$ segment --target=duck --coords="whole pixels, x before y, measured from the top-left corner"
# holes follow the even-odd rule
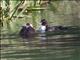
[[[31,23],[27,23],[26,26],[23,26],[19,33],[20,37],[25,38],[29,38],[33,37],[35,33],[35,29],[29,24]]]
[[[46,20],[44,19],[43,19],[40,21],[41,25],[39,29],[41,33],[44,33],[48,31],[48,24]]]

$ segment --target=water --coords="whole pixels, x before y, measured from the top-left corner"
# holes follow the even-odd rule
[[[32,38],[28,39],[23,39],[16,37],[18,38],[14,38],[15,37],[13,36],[12,36],[13,38],[7,38],[1,40],[1,45],[2,43],[1,48],[1,60],[80,60],[80,39],[79,35],[75,34],[75,35],[66,34],[68,35],[55,35],[49,36],[45,37],[47,36],[42,36],[42,38],[39,34],[37,37],[30,39]]]

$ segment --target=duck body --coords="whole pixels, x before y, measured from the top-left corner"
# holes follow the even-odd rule
[[[42,33],[45,33],[46,31],[46,26],[42,25],[40,26],[40,30],[38,30]]]
[[[33,37],[35,33],[35,29],[33,27],[29,26],[23,26],[19,33],[19,35],[23,38],[28,38]]]

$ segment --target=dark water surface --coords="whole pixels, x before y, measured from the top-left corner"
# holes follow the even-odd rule
[[[66,34],[68,35],[57,35],[49,36],[45,37],[45,36],[40,37],[40,34],[38,37],[26,39],[18,38],[8,39],[6,38],[1,40],[1,60],[80,60],[80,39],[79,35],[75,34],[77,35],[72,35]]]

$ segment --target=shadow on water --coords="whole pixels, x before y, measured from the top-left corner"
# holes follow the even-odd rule
[[[7,39],[10,37],[3,39],[0,40],[1,42],[1,46],[0,44],[1,48],[1,59],[4,60],[80,60],[80,39],[79,35],[75,34],[73,35],[72,33],[71,35],[69,34],[65,35],[57,35],[47,36],[46,38],[46,35],[42,35],[44,36],[39,35],[36,37],[35,38],[23,39],[19,37],[10,39]]]

